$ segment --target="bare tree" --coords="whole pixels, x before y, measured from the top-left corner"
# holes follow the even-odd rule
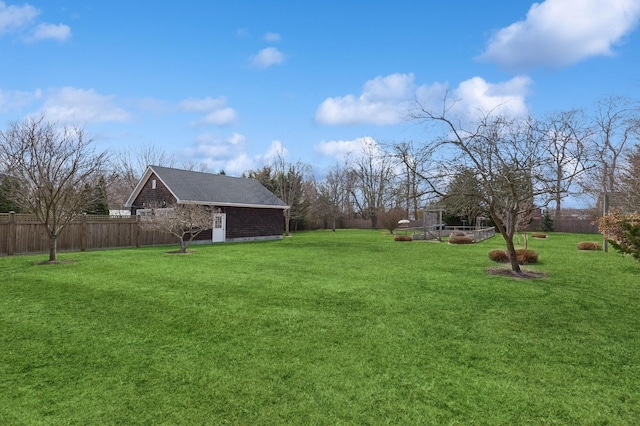
[[[544,143],[545,150],[551,159],[549,174],[551,193],[550,195],[555,204],[555,218],[561,217],[561,207],[563,199],[571,194],[575,181],[587,168],[587,144],[592,132],[587,125],[585,116],[581,110],[569,110],[550,114],[538,122],[537,126]]]
[[[344,206],[347,198],[346,181],[346,169],[336,165],[331,168],[326,177],[323,181],[316,183],[316,197],[313,206],[313,211],[318,217],[331,223],[332,230],[336,231],[336,222],[339,217],[344,214]]]
[[[506,243],[513,273],[522,274],[515,252],[514,234],[531,213],[534,197],[548,193],[549,189],[544,174],[548,165],[548,157],[544,155],[542,142],[535,134],[531,119],[521,119],[498,116],[493,117],[490,111],[474,123],[465,126],[459,121],[447,116],[453,104],[445,98],[442,112],[438,113],[427,109],[418,104],[418,111],[412,116],[420,122],[443,125],[446,136],[433,143],[431,148],[434,152],[439,149],[448,151],[447,167],[454,173],[460,170],[469,170],[474,173],[480,186],[480,195],[493,221]]]
[[[640,132],[640,112],[638,103],[624,97],[608,96],[597,101],[595,112],[592,118],[592,124],[594,128],[594,133],[591,157],[593,162],[593,167],[582,181],[583,188],[596,200],[611,196],[617,197],[621,190],[619,181],[621,162],[625,153],[634,145],[638,143]],[[614,204],[620,204],[618,199]]]
[[[640,145],[636,145],[634,150],[627,153],[622,169],[620,177],[620,181],[623,194],[623,210],[629,213],[634,212],[640,212]]]
[[[205,230],[212,229],[213,223],[212,209],[207,206],[192,204],[177,204],[171,207],[165,208],[154,207],[150,209],[151,213],[141,216],[140,225],[143,229],[170,233],[178,238],[180,242],[180,253],[186,253],[188,247],[193,241],[195,237]]]
[[[305,216],[309,206],[304,193],[304,179],[309,170],[309,166],[299,161],[292,163],[286,161],[284,152],[280,151],[274,159],[272,167],[274,174],[273,178],[276,185],[276,193],[282,201],[290,207],[284,211],[285,231],[285,236],[290,236],[290,226],[292,221],[299,221]]]
[[[394,159],[391,155],[384,154],[375,143],[371,142],[364,145],[361,153],[355,157],[349,165],[349,172],[351,183],[349,188],[352,199],[361,215],[365,218],[371,219],[372,229],[377,229],[377,219],[380,212],[384,211],[387,200],[391,198],[394,191],[393,186],[395,176]]]
[[[398,159],[402,170],[402,176],[399,191],[402,195],[407,213],[416,219],[418,218],[420,209],[425,205],[425,197],[431,195],[432,199],[436,193],[434,187],[439,178],[439,172],[433,159],[434,154],[431,150],[429,145],[418,145],[411,141],[406,141],[392,144],[391,150]]]
[[[76,217],[86,211],[93,201],[92,196],[93,191],[86,191],[86,183],[91,187],[96,185],[104,169],[106,158],[106,153],[96,154],[92,147],[92,140],[87,138],[84,129],[77,127],[59,127],[54,123],[48,122],[43,114],[20,121],[11,122],[7,130],[0,132],[0,163],[7,174],[18,181],[19,185],[7,195],[23,212],[34,214],[44,225],[49,237],[49,262],[55,262],[57,255],[57,239],[64,228]]]

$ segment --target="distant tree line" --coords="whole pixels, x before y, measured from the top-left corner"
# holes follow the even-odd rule
[[[284,215],[285,232],[321,227],[336,229],[341,219],[358,218],[370,220],[372,228],[390,228],[398,217],[420,220],[427,205],[443,208],[448,222],[475,224],[478,218],[485,218],[496,226],[509,245],[515,234],[529,223],[534,207],[544,207],[554,219],[561,217],[567,197],[578,198],[602,214],[605,202],[620,211],[629,213],[640,210],[640,108],[638,101],[623,97],[610,96],[599,99],[589,113],[580,109],[553,112],[540,117],[507,117],[494,111],[483,111],[474,119],[453,115],[455,100],[444,97],[441,107],[434,109],[418,102],[409,114],[416,126],[428,126],[433,137],[427,140],[379,141],[364,139],[361,147],[325,171],[314,170],[311,165],[286,159],[284,151],[254,170],[247,170],[242,176],[258,180],[291,207]],[[96,153],[83,128],[58,126],[40,116],[10,123],[0,134],[0,212],[12,211],[33,213],[47,223],[53,246],[62,227],[79,214],[108,214],[109,209],[121,209],[148,165],[156,165],[208,172],[206,164],[183,162],[155,147],[148,146],[117,153]]]

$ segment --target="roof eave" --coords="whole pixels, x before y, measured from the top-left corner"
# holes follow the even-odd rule
[[[284,211],[290,208],[290,206],[275,205],[253,204],[238,203],[220,202],[208,201],[186,200],[182,200],[178,199],[177,202],[179,204],[187,204],[206,205],[210,206],[231,207],[257,208],[280,209]]]

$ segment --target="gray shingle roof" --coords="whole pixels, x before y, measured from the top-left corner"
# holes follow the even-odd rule
[[[285,209],[287,205],[280,199],[256,180],[247,178],[242,178],[156,166],[149,166],[156,175],[173,193],[180,203],[185,203],[232,205],[277,208]]]

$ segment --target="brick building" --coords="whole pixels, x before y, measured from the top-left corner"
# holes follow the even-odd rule
[[[196,239],[216,242],[261,240],[282,238],[283,226],[283,212],[289,207],[281,200],[257,181],[252,179],[235,177],[156,166],[149,166],[124,205],[131,209],[131,215],[143,215],[149,212],[151,208],[168,208],[177,204],[197,204],[212,207],[212,230],[201,233]]]

